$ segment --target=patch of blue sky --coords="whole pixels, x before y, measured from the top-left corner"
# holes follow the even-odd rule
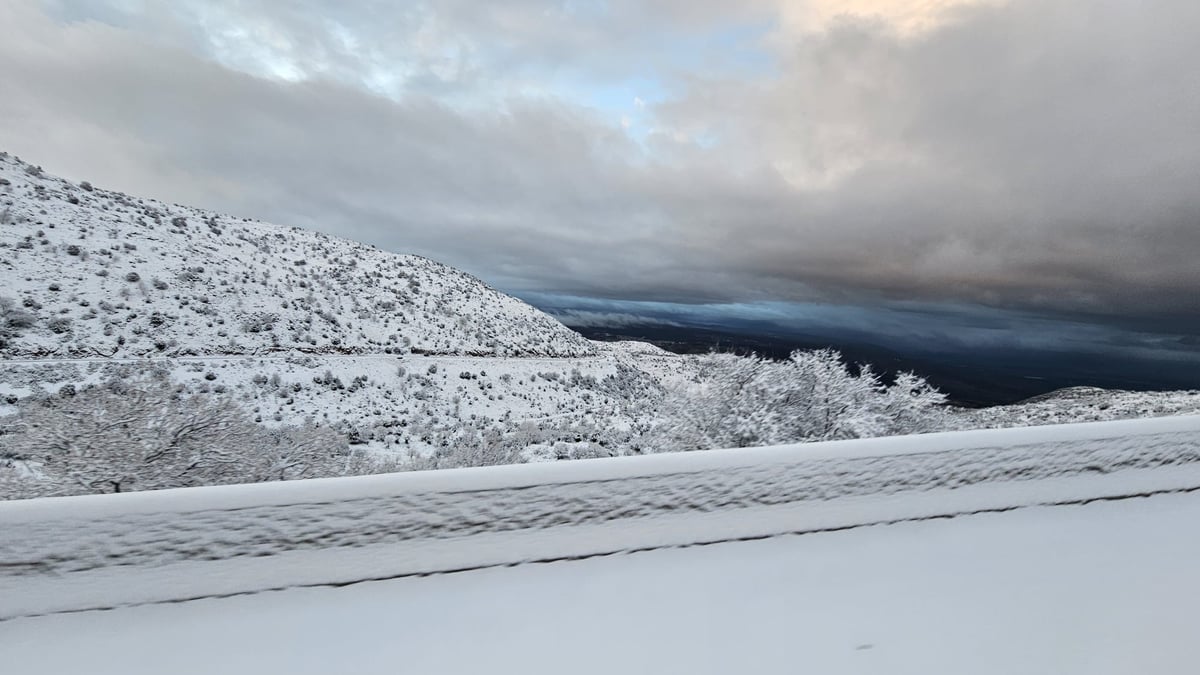
[[[695,30],[679,29],[647,34],[634,49],[641,51],[642,61],[632,63],[633,67],[640,68],[662,80],[674,80],[676,75],[685,73],[691,76],[756,77],[774,75],[777,71],[776,57],[766,45],[765,38],[778,26],[773,19],[759,21],[734,23],[707,30]]]
[[[703,45],[697,52],[707,54],[720,65],[722,71],[744,76],[770,76],[777,74],[777,63],[773,55],[763,46],[763,38],[777,27],[775,20],[765,20],[728,26],[703,36]],[[687,64],[698,66],[711,65],[711,61]]]

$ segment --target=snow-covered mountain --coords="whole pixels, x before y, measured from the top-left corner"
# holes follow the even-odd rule
[[[319,354],[415,353],[532,356],[586,356],[595,353],[594,345],[548,316],[462,272],[421,257],[395,254],[316,232],[226,216],[209,211],[140,198],[54,177],[12,155],[0,154],[0,297],[8,306],[0,308],[0,355],[30,358],[235,355],[298,351]]]

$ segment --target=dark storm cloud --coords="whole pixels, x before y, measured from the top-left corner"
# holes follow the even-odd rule
[[[1200,144],[1200,88],[1189,74],[1200,55],[1200,8],[1191,3],[1099,3],[1056,1],[963,10],[957,21],[918,39],[903,39],[876,26],[848,23],[802,42],[785,58],[782,76],[770,87],[728,82],[705,83],[663,113],[692,126],[725,134],[723,147],[744,149],[744,166],[752,171],[764,158],[774,162],[789,186],[746,200],[755,206],[743,211],[732,194],[704,191],[712,226],[698,236],[727,242],[741,212],[740,243],[726,259],[728,268],[826,288],[854,287],[897,297],[955,298],[997,304],[1121,311],[1136,308],[1196,310],[1200,270],[1194,263],[1200,248]]]
[[[1190,2],[1025,1],[958,8],[935,29],[910,35],[881,20],[847,19],[811,32],[778,26],[758,44],[772,66],[758,73],[703,66],[722,63],[722,43],[699,40],[724,22],[771,22],[771,7],[744,3],[572,5],[525,3],[479,9],[456,2],[420,4],[401,12],[381,5],[242,3],[189,3],[133,12],[105,3],[8,4],[0,12],[9,37],[0,46],[0,145],[52,170],[117,189],[308,227],[442,259],[506,289],[685,303],[818,300],[861,305],[903,298],[1077,314],[1112,323],[1131,313],[1159,316],[1167,329],[1200,309],[1200,80],[1200,7]],[[615,112],[587,101],[590,89],[638,76],[660,81],[641,133],[623,130]]]

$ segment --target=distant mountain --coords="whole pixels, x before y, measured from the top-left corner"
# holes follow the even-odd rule
[[[1031,398],[1016,404],[961,411],[951,419],[947,428],[959,429],[1012,427],[1141,418],[1200,413],[1200,390],[1190,390],[1154,392],[1126,391],[1087,387],[1069,387]]]
[[[548,316],[462,272],[422,257],[395,254],[316,232],[226,216],[214,212],[135,197],[52,176],[12,155],[0,153],[0,328],[0,356],[26,358],[117,356],[257,355],[295,351],[318,354],[410,353],[515,356],[586,356],[596,353],[593,344]]]

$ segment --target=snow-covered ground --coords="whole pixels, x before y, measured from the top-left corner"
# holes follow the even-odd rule
[[[296,424],[308,419],[353,430],[372,451],[388,454],[427,453],[452,441],[448,439],[472,423],[502,422],[514,429],[529,421],[543,427],[548,420],[567,418],[577,426],[585,424],[613,429],[629,423],[630,394],[637,382],[627,382],[614,389],[620,365],[632,366],[632,361],[620,352],[609,353],[601,344],[598,355],[572,358],[402,355],[313,355],[131,359],[11,360],[0,373],[0,415],[16,407],[1,405],[5,396],[27,397],[39,390],[53,395],[64,386],[80,387],[114,378],[131,379],[160,369],[190,391],[208,395],[227,396],[265,425]]]
[[[1190,672],[1197,646],[1184,638],[1199,587],[1190,565],[1200,549],[1187,524],[1200,517],[1200,417],[952,433],[779,447],[269,484],[19,501],[0,504],[0,658],[19,672],[474,672],[486,667],[497,672],[797,672]]]
[[[1200,538],[1187,535],[1190,523],[1200,522],[1200,495],[1193,493],[1074,506],[1049,507],[762,540],[360,584],[0,622],[0,654],[5,672],[34,674],[349,673],[702,674],[750,673],[1044,675],[1182,675],[1195,673],[1200,656],[1195,630]]]

